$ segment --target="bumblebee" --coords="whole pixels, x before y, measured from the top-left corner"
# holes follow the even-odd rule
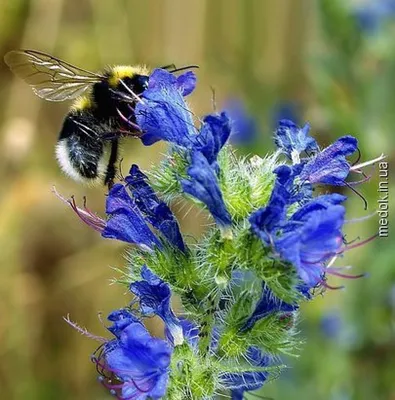
[[[61,168],[66,174],[78,181],[89,183],[103,182],[111,187],[116,174],[116,164],[118,159],[119,141],[122,136],[130,136],[139,137],[142,133],[137,129],[133,128],[135,122],[134,107],[138,98],[148,87],[149,69],[144,66],[117,66],[109,67],[102,73],[94,73],[77,67],[69,63],[39,51],[31,50],[18,50],[8,52],[4,58],[5,62],[16,75],[32,87],[35,94],[44,99],[51,101],[75,100],[65,118],[61,129],[56,147],[56,157]],[[174,65],[161,67],[173,72],[197,66],[192,66],[176,69]]]

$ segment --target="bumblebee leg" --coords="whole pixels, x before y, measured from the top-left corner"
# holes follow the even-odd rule
[[[116,170],[116,165],[118,157],[119,141],[118,139],[114,139],[111,143],[111,150],[109,159],[104,183],[107,185],[109,190],[111,189],[114,184],[114,179],[116,174],[117,168]]]
[[[110,131],[112,132],[107,132],[103,134],[101,134],[101,139],[106,142],[108,143],[109,141],[112,142],[118,139],[122,136],[122,132],[120,131]]]

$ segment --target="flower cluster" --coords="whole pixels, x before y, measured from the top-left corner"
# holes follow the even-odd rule
[[[93,358],[103,384],[120,399],[214,399],[221,394],[231,394],[232,399],[242,399],[245,392],[259,389],[268,379],[281,372],[280,354],[295,354],[298,344],[295,327],[300,303],[312,299],[319,287],[321,292],[330,287],[326,278],[331,274],[347,277],[334,263],[347,250],[364,243],[347,244],[344,238],[346,196],[333,191],[313,197],[316,186],[351,187],[364,180],[349,182],[349,174],[363,174],[362,168],[370,163],[355,165],[349,159],[357,150],[357,139],[346,135],[322,150],[310,133],[309,124],[301,128],[288,120],[280,120],[274,139],[279,151],[265,158],[239,159],[228,143],[235,123],[226,112],[207,115],[200,121],[196,121],[184,98],[195,89],[196,77],[191,71],[177,77],[165,70],[155,70],[150,77],[148,89],[142,94],[135,108],[136,123],[143,134],[141,140],[147,146],[161,140],[169,142],[169,151],[166,158],[146,176],[136,165],[132,166],[128,176],[111,188],[106,201],[106,218],[101,218],[85,207],[79,208],[73,200],[68,202],[81,219],[104,237],[123,241],[132,245],[127,257],[128,266],[120,282],[126,283],[134,298],[129,305],[108,315],[112,339],[104,341]],[[168,205],[170,201],[181,197],[208,211],[212,224],[201,241],[184,238],[176,218]],[[161,318],[165,326],[162,338],[153,337],[143,325],[144,320],[153,316]],[[177,313],[172,310],[171,299],[173,292],[182,301],[182,308]]]
[[[363,2],[360,4],[353,5],[351,8],[352,13],[361,29],[362,30],[368,33],[374,33],[378,31],[381,27],[383,23],[393,18],[395,13],[395,0],[378,0],[374,2]]]

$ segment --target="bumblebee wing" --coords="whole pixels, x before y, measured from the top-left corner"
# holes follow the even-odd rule
[[[32,50],[18,50],[8,52],[4,58],[5,62],[16,75],[30,85],[35,93],[42,98],[51,101],[61,101],[75,98],[79,96],[94,83],[98,82],[105,77],[79,68],[57,58],[41,52]]]

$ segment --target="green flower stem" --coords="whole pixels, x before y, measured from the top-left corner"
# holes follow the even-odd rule
[[[209,353],[211,342],[212,342],[213,330],[215,322],[215,315],[218,309],[219,301],[221,297],[221,290],[215,290],[210,293],[207,297],[207,299],[204,303],[203,314],[200,326],[199,339],[199,351],[203,356],[207,356]]]

